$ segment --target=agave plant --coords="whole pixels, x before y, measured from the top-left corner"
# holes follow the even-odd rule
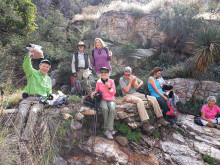
[[[194,54],[196,55],[195,60],[195,69],[198,71],[206,72],[208,66],[216,61],[220,60],[220,32],[217,28],[209,27],[207,28],[203,28],[200,30],[198,32],[194,38],[193,41],[193,45],[198,49],[196,49]]]

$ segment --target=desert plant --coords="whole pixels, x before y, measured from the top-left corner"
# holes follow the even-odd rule
[[[202,156],[203,160],[209,164],[210,165],[214,165],[215,161],[214,163],[214,158],[209,155],[206,154]]]
[[[193,41],[193,45],[197,48],[194,54],[196,55],[195,62],[195,66],[197,71],[201,71],[204,72],[206,71],[208,66],[216,61],[220,60],[220,32],[217,28],[211,27],[207,27],[209,28],[203,28],[200,30],[198,32],[194,38]]]
[[[175,77],[184,78],[189,76],[188,71],[183,65],[179,64],[178,64],[174,66],[169,67],[167,73],[168,71],[168,76],[166,77],[173,78],[177,78]]]

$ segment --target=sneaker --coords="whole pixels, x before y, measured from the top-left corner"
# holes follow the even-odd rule
[[[167,126],[169,123],[170,122],[164,121],[166,120],[162,117],[159,117],[157,121],[157,123],[163,125]]]
[[[111,130],[111,134],[114,135],[118,132],[114,130]]]
[[[148,121],[144,121],[142,126],[144,130],[145,131],[150,133],[154,133],[152,132],[156,129],[154,127],[150,125]]]
[[[113,138],[111,131],[105,131],[104,134],[108,139],[112,140]]]

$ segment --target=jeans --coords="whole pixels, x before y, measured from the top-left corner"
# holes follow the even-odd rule
[[[170,112],[170,110],[167,104],[167,100],[163,99],[165,98],[159,97],[157,98],[156,98],[160,106],[162,107],[163,111],[163,116],[166,117],[166,114],[169,110]]]

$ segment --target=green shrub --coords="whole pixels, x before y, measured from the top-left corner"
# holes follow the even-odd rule
[[[160,132],[156,131],[155,132],[154,130],[153,135],[155,138],[160,138],[161,136]]]
[[[179,128],[174,129],[183,136],[186,137],[187,134],[183,129]]]
[[[81,103],[79,102],[81,102],[81,98],[75,95],[70,95],[68,98],[69,102]]]
[[[170,66],[172,67],[168,68],[167,73],[168,71],[168,76],[166,77],[174,78],[179,77],[177,78],[182,78],[189,77],[189,74],[187,69],[182,65],[179,64],[175,66]]]
[[[193,45],[197,48],[194,54],[196,55],[195,62],[196,66],[195,67],[197,71],[207,72],[206,71],[209,65],[214,63],[215,61],[219,61],[220,57],[219,58],[220,50],[220,30],[214,27],[206,27],[204,28],[199,30],[195,36],[193,40]]]
[[[185,103],[187,104],[184,104],[178,103],[177,106],[178,111],[183,113],[195,115],[200,115],[201,113],[201,109],[204,104],[206,104],[206,102],[205,101],[197,100],[195,101],[189,101]]]
[[[135,131],[133,130],[132,132],[131,128],[125,123],[126,122],[120,123],[120,121],[116,121],[115,124],[116,129],[124,135],[125,135],[125,137],[129,140],[133,140],[137,142],[138,142],[138,139],[142,136],[141,131],[140,129],[136,129]]]
[[[201,26],[202,20],[201,18],[196,18],[196,15],[200,12],[196,8],[190,5],[183,4],[179,3],[179,4],[174,5],[172,9],[170,10],[169,10],[160,16],[160,21],[159,19],[160,26],[159,24],[158,30],[165,31],[171,42],[169,42],[171,47],[173,47],[174,46],[173,42],[174,40],[178,40],[179,42],[176,43],[179,45],[175,45],[175,49],[176,48],[182,48],[185,44],[185,42],[191,34],[192,34]]]
[[[144,16],[145,14],[143,10],[138,8],[136,8],[132,7],[134,8],[130,8],[126,10],[123,11],[129,12],[132,16],[136,18],[140,18]]]
[[[134,53],[135,49],[136,49],[136,45],[132,42],[127,42],[123,44],[122,47],[123,54],[127,56],[130,56],[130,54]]]
[[[203,160],[209,164],[210,165],[214,165],[215,163],[214,158],[209,155],[206,154],[202,156]]]

